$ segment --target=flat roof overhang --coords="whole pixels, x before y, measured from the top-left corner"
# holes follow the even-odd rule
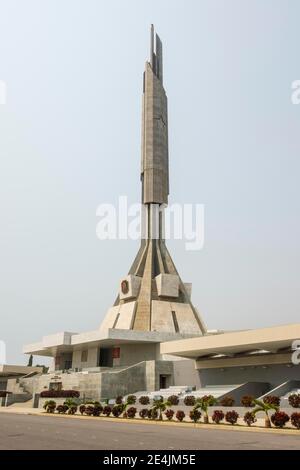
[[[18,376],[22,375],[26,375],[33,372],[42,372],[42,367],[36,367],[16,365],[2,364],[0,364],[0,377]]]
[[[220,354],[231,355],[242,353],[250,352],[254,350],[264,350],[274,352],[279,350],[291,348],[293,341],[300,340],[300,324],[291,324],[274,327],[240,331],[202,336],[160,343],[160,353],[188,358],[197,359],[202,357]]]
[[[53,357],[59,353],[70,352],[84,348],[101,347],[111,347],[123,344],[154,343],[159,343],[173,340],[176,335],[167,333],[137,331],[135,330],[107,329],[106,331],[96,330],[79,334],[67,332],[63,332],[43,337],[42,342],[25,345],[23,349],[23,353],[44,356]],[[178,334],[176,338],[182,338],[182,335]]]

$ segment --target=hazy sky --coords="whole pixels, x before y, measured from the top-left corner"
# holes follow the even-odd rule
[[[117,203],[119,195],[128,195],[130,203],[139,201],[140,146],[142,75],[149,48],[149,25],[153,22],[164,44],[164,81],[169,100],[170,202],[205,204],[205,243],[203,251],[187,252],[182,241],[170,242],[169,247],[183,280],[193,282],[193,299],[209,328],[239,329],[298,322],[300,302],[300,221],[299,177],[300,173],[300,105],[291,105],[291,82],[300,78],[300,3],[296,0],[158,0],[80,0],[0,0],[0,79],[7,83],[7,105],[0,105],[0,338],[7,343],[7,362],[24,363],[28,359],[21,353],[23,344],[38,341],[42,336],[64,330],[78,332],[97,328],[116,295],[119,279],[127,273],[139,244],[133,241],[99,241],[96,236],[96,207],[103,202]]]

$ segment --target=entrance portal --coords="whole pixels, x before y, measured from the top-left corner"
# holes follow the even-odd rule
[[[102,367],[113,367],[113,348],[100,348],[100,353],[99,366]]]
[[[159,388],[161,389],[165,389],[169,387],[170,385],[170,375],[160,375],[159,378]]]

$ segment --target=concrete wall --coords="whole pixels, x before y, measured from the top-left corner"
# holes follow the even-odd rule
[[[144,344],[121,344],[116,347],[120,347],[120,358],[114,360],[114,366],[128,366],[136,364],[139,362],[158,359],[160,358],[159,352],[159,348],[158,344],[154,343]],[[100,352],[98,347],[88,349],[87,361],[82,363],[81,359],[82,355],[82,350],[87,350],[85,349],[78,349],[73,352],[72,363],[72,369],[78,368],[79,369],[85,369],[99,366],[99,356]]]
[[[49,389],[50,382],[61,382],[64,390],[70,389],[80,391],[80,398],[88,400],[90,399],[97,400],[105,398],[113,398],[119,394],[124,395],[141,391],[152,391],[160,389],[160,375],[167,375],[167,386],[174,385],[174,371],[173,362],[169,361],[151,361],[143,361],[137,364],[118,370],[104,368],[97,372],[76,372],[57,374],[44,374],[40,376],[28,378],[22,380],[22,385],[34,395]]]
[[[95,347],[91,348],[84,348],[77,350],[73,351],[72,362],[72,368],[82,368],[97,367],[98,365],[99,355],[99,351],[98,347]],[[83,362],[81,360],[82,355],[82,351],[87,351],[87,361]]]
[[[300,376],[300,366],[293,365],[295,366],[288,367],[285,365],[272,365],[263,367],[262,366],[250,367],[230,367],[223,369],[203,369],[199,370],[199,374],[201,386],[212,385],[221,385],[240,384],[248,382],[266,382],[270,384],[270,388],[273,388],[288,380],[299,380]]]
[[[159,354],[157,345],[155,343],[151,343],[147,344],[120,344],[120,366],[133,365],[139,362],[144,361],[153,360],[157,359]]]
[[[174,385],[181,386],[187,385],[188,386],[194,386],[199,389],[201,385],[200,382],[200,378],[198,370],[195,367],[195,360],[178,360],[174,362]]]
[[[7,378],[1,378],[0,381],[0,390],[7,390]]]
[[[134,393],[140,390],[145,390],[147,386],[146,362],[142,362],[118,372],[106,372],[102,373],[101,394],[101,398],[113,398],[119,395],[125,395],[129,393]]]

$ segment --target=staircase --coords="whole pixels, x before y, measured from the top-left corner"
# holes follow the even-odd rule
[[[15,378],[17,379],[9,379],[7,385],[8,391],[12,392],[7,397],[6,402],[6,406],[18,406],[31,407],[32,405],[32,394],[27,391],[24,385],[20,383],[20,378]]]

